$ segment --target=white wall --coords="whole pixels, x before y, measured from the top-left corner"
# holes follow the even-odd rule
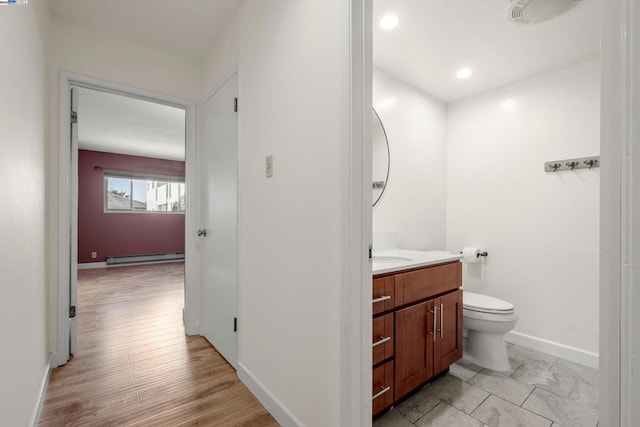
[[[51,142],[49,154],[48,192],[53,195],[58,194],[59,132],[59,78],[61,69],[91,77],[176,97],[195,102],[200,98],[201,88],[201,68],[198,62],[188,60],[160,50],[119,38],[54,16],[51,41],[51,61],[50,84],[51,88],[50,115]],[[51,349],[56,350],[57,312],[57,282],[58,222],[58,201],[56,197],[51,197],[49,205],[49,252],[54,255],[50,257],[49,266],[50,293],[49,298],[49,332]]]
[[[213,46],[204,62],[205,92],[213,89],[223,75],[237,63],[239,69],[240,113],[239,242],[239,375],[260,385],[260,396],[268,395],[286,414],[281,422],[293,421],[309,426],[339,425],[340,397],[340,326],[341,249],[342,241],[341,226],[346,161],[342,157],[343,148],[349,143],[343,139],[343,100],[346,92],[344,70],[348,58],[343,55],[343,24],[346,20],[340,2],[298,2],[276,0],[268,2],[245,2],[237,14],[238,23],[229,26],[220,43],[228,43],[234,31],[238,31],[237,57],[233,49]],[[265,158],[268,154],[274,156],[273,178],[265,179]]]
[[[47,2],[34,1],[26,5],[0,7],[0,38],[4,41],[0,53],[0,65],[4,75],[0,82],[0,179],[5,189],[0,200],[0,270],[3,274],[0,289],[0,334],[2,341],[0,348],[0,412],[3,425],[20,426],[28,425],[35,410],[41,381],[47,364],[46,305],[46,157],[48,113],[47,58],[46,53],[50,30],[50,14]]]
[[[451,250],[474,245],[490,252],[485,265],[465,266],[464,289],[483,292],[513,302],[519,314],[518,332],[594,353],[598,353],[599,213],[599,169],[552,173],[544,173],[544,161],[599,155],[600,89],[599,60],[592,60],[450,105],[448,127],[447,247]]]
[[[52,89],[57,90],[59,70],[70,71],[147,90],[153,91],[190,100],[197,100],[200,94],[201,80],[201,69],[199,63],[157,49],[108,34],[56,16],[53,23],[52,46],[52,71],[57,84]]]
[[[381,119],[389,140],[391,164],[388,184],[382,197],[373,210],[373,231],[397,231],[398,247],[409,249],[424,250],[445,249],[446,242],[446,105],[421,91],[375,68],[373,78],[373,104]]]
[[[230,72],[235,71],[238,65],[239,55],[239,43],[240,31],[239,26],[240,12],[242,8],[239,7],[232,16],[230,16],[225,25],[219,32],[214,43],[201,61],[202,75],[202,87],[201,91],[203,95],[210,95],[212,90],[216,89],[222,81]]]

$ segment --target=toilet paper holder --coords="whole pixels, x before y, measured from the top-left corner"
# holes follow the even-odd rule
[[[477,254],[477,257],[486,257],[488,256],[488,252],[486,251],[482,251]],[[462,254],[463,252],[461,251],[458,253]]]

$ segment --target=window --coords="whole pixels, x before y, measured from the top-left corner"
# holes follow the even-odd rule
[[[139,177],[111,174],[105,174],[104,183],[104,203],[106,212],[120,212],[124,211],[147,212],[175,212],[179,213],[185,211],[185,183],[179,178],[161,178]]]

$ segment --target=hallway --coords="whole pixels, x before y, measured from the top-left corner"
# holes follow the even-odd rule
[[[233,369],[203,337],[185,335],[182,320],[184,267],[182,263],[163,264],[86,270],[78,271],[78,350],[67,365],[53,370],[39,421],[40,426],[70,426],[97,425],[112,426],[139,425],[170,426],[184,425],[257,426],[277,426],[276,422],[241,382]]]

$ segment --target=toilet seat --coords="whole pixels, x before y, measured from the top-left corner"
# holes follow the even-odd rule
[[[513,305],[497,298],[471,292],[463,292],[463,308],[464,310],[482,313],[503,314],[510,314],[515,312]]]

